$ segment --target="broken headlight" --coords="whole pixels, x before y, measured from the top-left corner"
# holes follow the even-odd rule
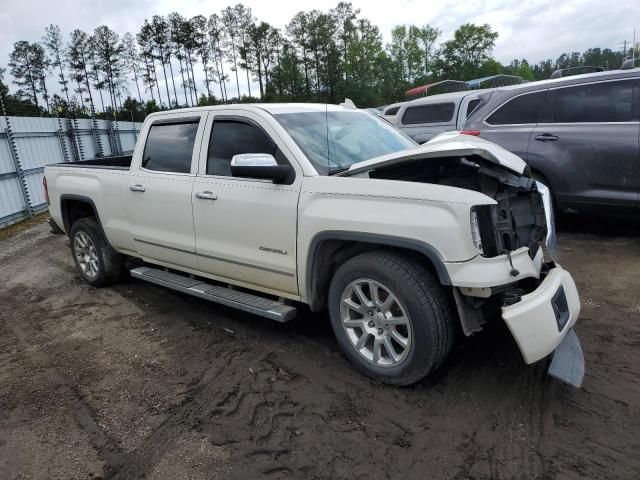
[[[478,213],[476,207],[472,207],[470,213],[470,223],[472,240],[476,248],[480,254],[484,253],[482,241],[482,237],[478,217]]]
[[[551,194],[547,186],[536,180],[536,186],[538,191],[541,195],[543,200],[543,204],[545,212],[547,231],[546,240],[545,238],[546,251],[553,260],[557,262],[557,242]]]

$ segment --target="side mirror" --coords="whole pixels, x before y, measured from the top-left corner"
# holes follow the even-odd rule
[[[279,165],[271,154],[261,154],[239,154],[233,156],[230,166],[232,176],[237,177],[243,177],[273,180],[274,183],[282,183],[288,179],[292,171],[291,165]]]

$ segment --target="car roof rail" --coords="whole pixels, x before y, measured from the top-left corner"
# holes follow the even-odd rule
[[[636,68],[636,63],[640,61],[640,58],[630,58],[632,59],[627,59],[622,63],[621,70],[627,70]]]
[[[552,79],[581,74],[599,72],[605,71],[603,67],[591,66],[579,66],[577,67],[571,67],[562,69],[558,69],[553,72],[550,77]]]

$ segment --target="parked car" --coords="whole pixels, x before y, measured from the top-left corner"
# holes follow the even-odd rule
[[[481,329],[485,321],[505,320],[527,364],[539,361],[556,350],[550,373],[573,384],[580,384],[583,368],[582,352],[572,328],[580,312],[578,292],[570,274],[551,260],[546,261],[542,247],[552,226],[545,196],[527,175],[524,161],[491,142],[463,135],[419,146],[388,123],[364,111],[329,105],[297,104],[260,104],[215,106],[154,113],[146,118],[132,156],[47,166],[45,174],[51,217],[69,235],[73,259],[81,276],[91,285],[104,286],[121,278],[124,256],[141,258],[148,265],[130,270],[133,277],[279,321],[288,321],[296,315],[298,302],[315,311],[328,309],[333,330],[347,358],[364,373],[380,381],[398,385],[411,384],[432,372],[447,359],[457,326],[468,335]]]
[[[424,143],[443,132],[461,130],[468,116],[480,102],[480,95],[487,90],[470,90],[466,91],[439,94],[402,103],[396,115],[395,125],[418,143]]]
[[[382,107],[382,112],[380,116],[392,124],[396,124],[396,117],[399,109],[404,102],[399,102],[393,104]]]
[[[565,77],[496,89],[482,94],[481,103],[464,124],[463,130],[498,144],[524,159],[529,165],[535,177],[548,185],[560,210],[567,212],[616,213],[638,215],[640,207],[640,68],[592,73]]]

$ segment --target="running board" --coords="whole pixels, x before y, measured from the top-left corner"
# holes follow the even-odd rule
[[[184,293],[250,313],[283,323],[292,320],[297,314],[297,308],[270,299],[220,286],[212,285],[197,279],[155,268],[147,267],[139,267],[130,271],[132,277],[143,280]]]

